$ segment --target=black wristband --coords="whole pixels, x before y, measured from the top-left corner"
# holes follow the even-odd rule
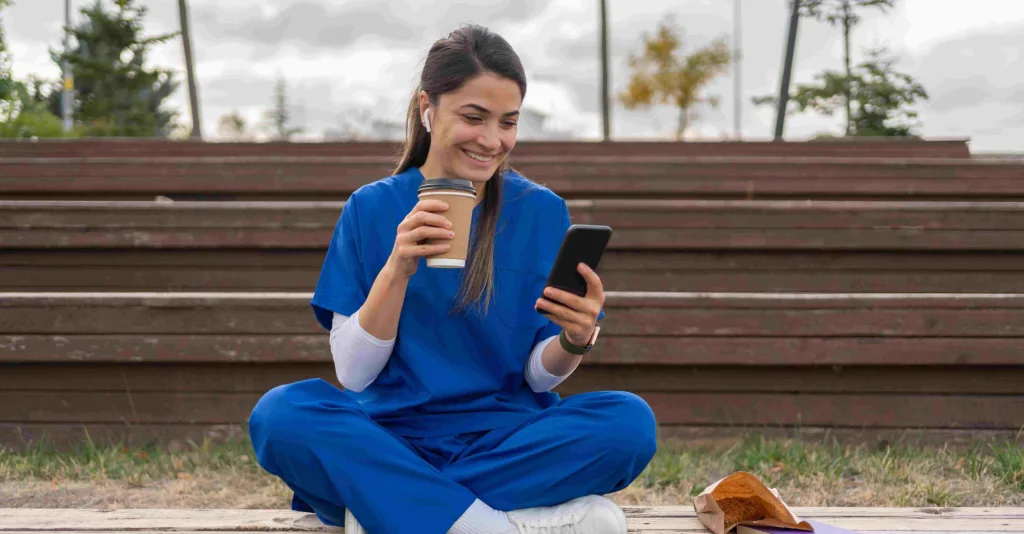
[[[563,329],[559,336],[559,340],[562,347],[568,353],[576,355],[585,355],[589,350],[589,346],[579,346],[571,343],[567,338]]]

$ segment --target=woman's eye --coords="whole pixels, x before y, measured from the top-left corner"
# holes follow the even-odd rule
[[[482,121],[482,118],[477,116],[465,116],[466,119],[472,122],[477,122]]]
[[[505,124],[506,126],[511,127],[515,127],[517,124],[517,122],[511,121],[506,121]]]

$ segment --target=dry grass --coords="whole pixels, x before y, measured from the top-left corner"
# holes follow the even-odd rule
[[[665,441],[647,469],[631,486],[613,496],[621,504],[686,504],[709,483],[736,470],[751,471],[772,487],[777,487],[787,504],[799,506],[1024,506],[1024,445],[1008,442],[984,442],[967,449],[956,449],[903,445],[878,448],[845,446],[833,441],[812,442],[752,437],[736,444],[696,446]],[[76,451],[61,453],[45,447],[32,447],[20,451],[0,450],[0,502],[9,507],[168,508],[288,508],[291,494],[283,483],[262,471],[254,462],[249,442],[191,444],[178,449],[101,447],[86,443]]]

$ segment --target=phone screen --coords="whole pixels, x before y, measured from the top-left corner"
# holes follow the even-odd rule
[[[595,225],[572,225],[567,232],[548,278],[547,286],[554,287],[581,296],[585,296],[587,291],[586,281],[576,268],[579,263],[584,263],[596,271],[612,234],[612,230],[609,226]]]

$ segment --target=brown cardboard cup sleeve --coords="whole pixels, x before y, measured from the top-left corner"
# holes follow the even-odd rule
[[[700,494],[694,498],[693,503],[700,522],[715,534],[724,534],[739,524],[804,530],[813,532],[813,528],[808,522],[800,520],[781,499],[776,490],[767,488],[756,476],[746,472],[735,472],[709,486]]]

